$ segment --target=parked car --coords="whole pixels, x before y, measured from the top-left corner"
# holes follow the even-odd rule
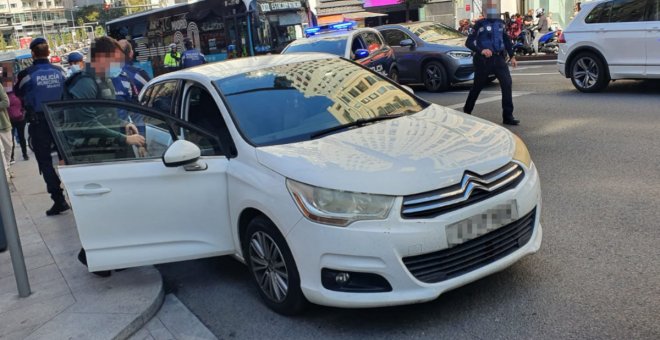
[[[610,80],[631,79],[660,78],[660,6],[656,0],[607,0],[583,3],[581,10],[559,37],[558,71],[571,80],[574,86],[581,92],[596,92],[605,88]]]
[[[61,57],[57,55],[51,55],[50,58],[50,62],[53,63],[60,63],[61,61]]]
[[[282,54],[306,52],[318,52],[334,54],[356,62],[398,82],[399,74],[393,49],[384,42],[382,35],[376,30],[369,28],[354,28],[353,23],[343,23],[321,27],[313,27],[305,29],[308,37],[296,40],[283,49]]]
[[[439,23],[426,22],[411,23],[381,26],[376,28],[381,32],[387,44],[394,48],[399,74],[399,82],[403,84],[423,83],[428,91],[435,92],[446,90],[451,84],[473,80],[474,76],[474,68],[472,62],[472,52],[465,46],[466,36],[454,29]]]
[[[66,164],[58,169],[67,190],[90,272],[231,254],[245,263],[264,303],[281,314],[298,313],[307,302],[340,307],[372,307],[416,303],[436,299],[440,294],[501,270],[539,249],[542,237],[540,184],[537,171],[524,143],[516,135],[496,124],[424,101],[388,79],[350,61],[327,54],[304,53],[246,58],[198,66],[153,78],[140,94],[140,105],[125,102],[97,100],[71,101],[44,104],[55,141]],[[124,145],[121,133],[129,120],[146,139],[144,147],[134,148]],[[103,112],[103,122],[76,121],[77,111]]]

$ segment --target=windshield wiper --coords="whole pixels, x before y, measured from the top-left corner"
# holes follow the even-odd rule
[[[353,127],[361,127],[377,121],[387,120],[397,118],[406,115],[407,114],[398,114],[381,116],[373,117],[365,119],[364,118],[360,118],[352,122],[328,128],[321,130],[310,135],[310,139],[315,139],[330,133],[341,130],[347,129]]]

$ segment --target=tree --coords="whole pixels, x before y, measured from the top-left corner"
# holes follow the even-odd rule
[[[3,34],[0,34],[0,50],[5,51],[7,49],[8,45]]]
[[[410,21],[410,8],[414,6],[415,7],[421,7],[430,2],[430,0],[399,0],[399,3],[404,4],[406,9],[406,22]]]

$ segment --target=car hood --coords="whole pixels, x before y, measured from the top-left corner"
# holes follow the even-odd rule
[[[295,143],[257,148],[256,153],[258,161],[263,165],[293,180],[321,187],[348,191],[389,195],[408,195],[444,187],[460,182],[465,170],[482,174],[497,169],[511,160],[515,148],[512,133],[498,125],[433,104],[416,114],[379,122],[367,126],[333,134],[319,139]]]

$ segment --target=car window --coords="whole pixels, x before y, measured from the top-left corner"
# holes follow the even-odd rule
[[[600,23],[608,23],[610,19],[610,14],[611,10],[612,2],[607,2],[596,6],[592,10],[585,19],[585,23],[589,24]]]
[[[166,81],[154,84],[153,89],[144,95],[141,102],[144,106],[156,109],[162,112],[174,115],[174,103],[178,81],[174,80],[175,81]]]
[[[388,80],[352,62],[342,59],[320,59],[269,67],[228,77],[215,82],[226,99],[232,118],[246,140],[256,146],[274,145],[309,140],[320,131],[361,120],[382,116],[414,113],[420,111],[428,105],[407,92],[402,90]]]
[[[367,48],[366,49],[371,53],[372,53],[381,49],[383,44],[382,40],[380,38],[377,33],[371,32],[365,32],[361,34],[361,35]]]
[[[295,42],[289,45],[282,53],[285,54],[299,52],[319,52],[328,53],[344,57],[346,49],[347,37],[343,37],[316,39],[304,39],[300,42]]]
[[[464,35],[457,31],[441,25],[439,24],[425,24],[423,25],[413,26],[409,28],[411,31],[421,39],[427,42],[439,42],[444,40],[455,39],[465,39]]]
[[[181,137],[198,145],[202,151],[202,155],[207,156],[224,154],[217,145],[219,141],[223,141],[222,145],[226,146],[230,145],[231,138],[228,130],[218,106],[210,93],[200,86],[194,85],[189,88],[186,95],[185,108],[186,116],[188,122],[195,126],[210,132],[212,135],[217,137],[216,141],[196,133],[189,132]]]
[[[646,1],[634,0],[613,0],[612,3],[612,7],[610,17],[610,22],[634,22],[643,21],[644,19],[647,2]]]
[[[82,101],[82,103],[60,102],[48,107],[48,115],[58,147],[67,165],[85,164],[118,161],[128,161],[154,159],[160,159],[168,147],[177,139],[186,139],[198,145],[200,149],[209,148],[221,148],[211,135],[172,118],[162,117],[157,114],[132,105],[127,105],[113,101]],[[142,142],[136,145],[129,140],[137,138]]]
[[[357,50],[360,49],[367,49],[365,44],[361,36],[360,35],[356,35],[353,39],[351,47],[351,51],[353,55],[354,55]]]
[[[400,46],[400,42],[407,39],[411,39],[410,38],[407,34],[402,31],[396,29],[392,29],[390,30],[385,30],[381,32],[387,44],[391,46]]]

